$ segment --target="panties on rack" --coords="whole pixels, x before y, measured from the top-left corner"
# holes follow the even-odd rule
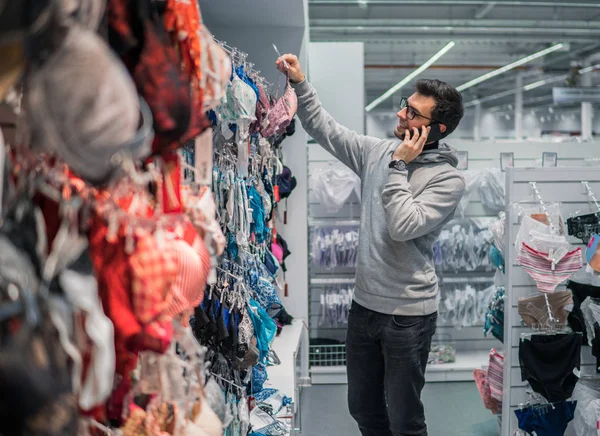
[[[570,280],[567,284],[567,288],[571,290],[572,292],[574,306],[573,310],[568,317],[568,324],[574,332],[581,332],[583,335],[583,344],[587,346],[588,342],[587,330],[585,323],[585,319],[581,310],[581,305],[585,299],[589,297],[596,298],[600,298],[600,287],[578,283]],[[590,332],[590,336],[592,336],[594,332]]]
[[[553,317],[560,323],[564,324],[573,306],[573,301],[572,292],[568,291],[560,291],[545,295],[537,295],[529,297],[518,298],[518,312],[521,316],[524,323],[530,327],[537,325],[543,325],[547,323],[549,318],[548,309],[545,297],[547,297]]]
[[[598,338],[597,332],[596,332],[594,327],[595,323],[600,322],[600,300],[592,297],[587,297],[582,303],[580,307],[582,313],[586,328],[588,344],[592,346],[594,339]]]
[[[548,254],[537,251],[525,243],[521,243],[523,244],[517,257],[517,261],[523,268],[535,281],[539,291],[549,293],[553,292],[560,283],[566,280],[573,274],[581,269],[582,261],[581,248],[578,248],[568,253],[558,262],[551,261]]]
[[[557,402],[569,399],[579,378],[574,372],[575,368],[580,369],[582,336],[576,332],[567,334],[541,335],[533,335],[528,339],[521,340],[519,344],[519,357],[522,380],[529,382],[534,391],[542,395],[550,402]]]
[[[519,429],[523,430],[530,434],[534,433],[539,436],[563,436],[567,427],[569,422],[573,419],[577,401],[565,401],[556,404],[531,407],[515,410],[515,415],[517,416]]]
[[[502,413],[502,403],[496,399],[491,396],[490,387],[489,385],[487,371],[482,369],[475,369],[473,373],[476,384],[478,390],[482,399],[485,408],[486,408],[496,415]]]

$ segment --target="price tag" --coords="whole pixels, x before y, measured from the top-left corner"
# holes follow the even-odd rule
[[[213,139],[212,128],[208,128],[199,136],[195,140],[195,144],[194,161],[197,171],[195,175],[195,183],[206,185],[212,185],[213,159]]]
[[[557,153],[549,152],[544,152],[542,156],[542,167],[557,167]]]
[[[500,153],[500,162],[501,170],[505,172],[508,167],[514,167],[514,154],[515,153],[511,152]]]
[[[468,168],[468,152],[466,151],[457,151],[457,155],[458,161],[457,169],[462,170],[467,170]]]

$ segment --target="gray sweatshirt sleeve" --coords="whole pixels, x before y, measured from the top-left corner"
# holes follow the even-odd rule
[[[411,240],[425,235],[435,229],[454,212],[463,194],[465,187],[465,182],[461,175],[454,171],[447,172],[436,175],[418,196],[413,196],[410,185],[407,178],[408,172],[395,169],[389,169],[388,180],[382,192],[382,199],[388,231],[392,239],[399,242]]]
[[[292,85],[296,92],[298,99],[298,116],[304,129],[313,139],[357,174],[361,176],[363,164],[369,151],[382,140],[359,134],[337,123],[334,119],[323,107],[318,98],[316,91],[309,82],[306,80],[300,83]]]

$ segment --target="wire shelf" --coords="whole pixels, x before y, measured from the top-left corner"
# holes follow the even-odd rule
[[[345,344],[337,344],[335,345],[310,345],[310,365],[313,366],[327,367],[336,366],[346,366],[346,348]]]

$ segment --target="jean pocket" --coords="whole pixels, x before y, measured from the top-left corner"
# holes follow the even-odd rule
[[[405,329],[409,329],[419,327],[421,326],[424,317],[418,316],[392,315],[392,322],[395,327]]]

